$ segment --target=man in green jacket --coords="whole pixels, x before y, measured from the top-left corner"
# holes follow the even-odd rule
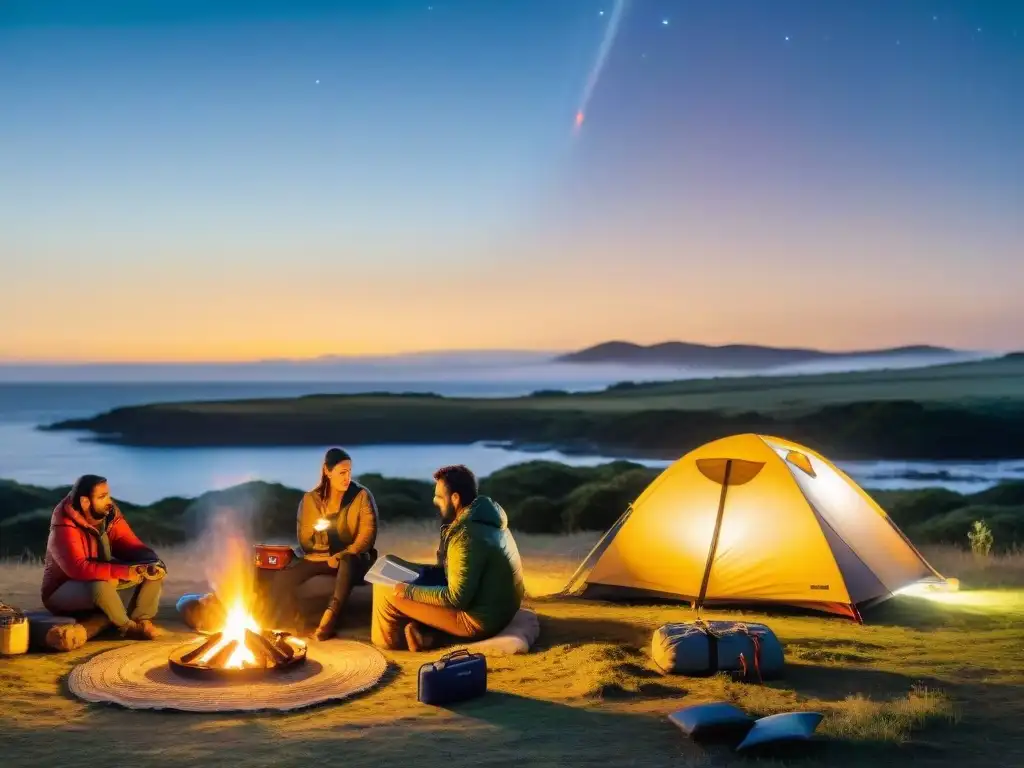
[[[429,650],[457,640],[479,640],[496,635],[508,625],[519,609],[525,593],[521,559],[503,509],[489,497],[479,496],[476,477],[466,466],[456,465],[442,468],[434,474],[435,487],[434,503],[440,512],[443,528],[438,565],[443,568],[444,576],[439,586],[416,583],[374,587],[371,639],[376,646],[394,650]]]

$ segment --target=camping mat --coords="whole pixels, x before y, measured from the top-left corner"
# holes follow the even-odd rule
[[[75,667],[69,676],[69,688],[74,695],[87,701],[117,704],[131,709],[157,709],[196,712],[286,711],[347,698],[371,688],[379,682],[388,666],[385,658],[378,650],[366,644],[347,640],[332,639],[326,642],[309,642],[306,662],[293,669],[270,675],[259,681],[239,683],[195,680],[178,676],[167,666],[168,654],[182,642],[132,642],[98,655]]]

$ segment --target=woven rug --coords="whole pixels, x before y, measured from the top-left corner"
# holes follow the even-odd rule
[[[306,663],[293,669],[270,675],[260,681],[239,683],[195,680],[178,676],[167,665],[168,654],[183,642],[132,642],[98,655],[74,668],[69,676],[69,688],[74,695],[86,701],[116,704],[127,708],[203,712],[289,711],[347,698],[367,690],[379,683],[387,667],[386,659],[378,650],[366,644],[347,640],[333,639],[325,642],[309,642]]]

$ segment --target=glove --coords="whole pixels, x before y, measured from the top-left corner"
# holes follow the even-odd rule
[[[144,577],[150,580],[155,580],[164,578],[167,573],[166,567],[162,561],[158,561],[157,563],[150,564],[146,566],[146,572]]]
[[[156,563],[146,564],[140,564],[133,567],[133,573],[147,580],[163,579],[166,575],[167,569],[161,560]]]

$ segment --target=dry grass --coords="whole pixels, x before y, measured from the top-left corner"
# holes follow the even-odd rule
[[[451,710],[422,707],[415,702],[415,671],[425,658],[405,653],[388,654],[398,672],[374,693],[345,703],[295,714],[271,716],[207,716],[137,712],[84,704],[68,696],[62,681],[75,663],[116,643],[102,640],[72,654],[40,654],[0,660],[0,734],[5,766],[144,763],[148,766],[218,764],[222,754],[248,766],[305,764],[314,761],[342,762],[352,766],[411,761],[426,768],[471,765],[575,765],[698,766],[739,764],[728,750],[696,747],[666,721],[665,714],[692,703],[731,700],[757,715],[804,708],[823,712],[824,751],[801,762],[806,765],[886,765],[911,760],[916,765],[1024,764],[1019,724],[1024,714],[1024,658],[1021,654],[1024,591],[970,589],[943,602],[906,598],[890,601],[860,626],[840,619],[742,613],[718,614],[768,622],[785,643],[789,666],[784,680],[762,686],[738,683],[721,676],[702,679],[661,676],[647,656],[652,631],[663,622],[687,619],[685,606],[606,604],[542,597],[558,589],[596,540],[595,534],[570,537],[519,536],[533,608],[542,616],[542,641],[530,656],[489,660],[491,694]],[[1024,557],[1017,555],[980,562],[950,549],[925,552],[939,570],[961,578],[965,587],[1024,586]],[[379,550],[421,560],[433,556],[436,532],[425,526],[391,526],[382,531]],[[39,564],[0,565],[0,596],[26,607],[35,606],[40,572]],[[201,563],[187,550],[168,552],[167,606],[182,592],[202,587]],[[366,639],[366,602],[352,605],[358,618],[345,634]],[[987,750],[999,743],[999,758],[994,762]]]

